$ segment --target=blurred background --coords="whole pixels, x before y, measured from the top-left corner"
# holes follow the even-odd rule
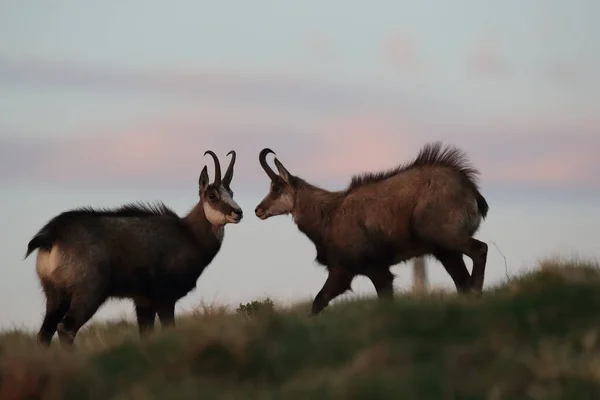
[[[223,248],[198,281],[197,289],[178,303],[178,312],[189,311],[202,302],[234,306],[267,295],[280,304],[312,299],[325,281],[326,272],[314,263],[315,249],[287,216],[260,222],[252,211],[268,190],[269,181],[257,162],[261,148],[270,146],[291,172],[328,189],[342,189],[354,173],[386,169],[410,160],[426,142],[439,139],[463,148],[481,172],[481,185],[491,209],[477,237],[490,243],[485,286],[501,282],[506,276],[504,254],[510,276],[525,271],[541,258],[559,256],[600,257],[598,235],[600,188],[600,24],[600,2],[593,0],[489,0],[353,2],[346,0],[288,2],[255,0],[251,2],[110,0],[100,2],[67,0],[1,0],[0,5],[0,158],[1,212],[0,327],[38,329],[45,305],[34,270],[35,255],[23,261],[27,242],[46,221],[66,209],[86,205],[105,207],[141,200],[161,200],[183,215],[197,202],[197,180],[202,167],[207,163],[212,180],[213,163],[203,152],[212,148],[226,166],[231,148],[239,153],[232,188],[246,215],[241,224],[227,227]],[[125,316],[133,319],[133,306],[129,301],[113,301],[102,308],[93,320]],[[453,290],[452,280],[438,263],[426,260],[429,285]],[[412,284],[411,264],[394,266],[396,290],[409,290]],[[353,284],[354,292],[341,297],[376,294],[367,279],[358,277]]]

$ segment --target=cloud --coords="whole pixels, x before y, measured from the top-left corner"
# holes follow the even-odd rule
[[[389,38],[385,44],[385,55],[387,59],[393,67],[402,71],[403,72],[409,71],[414,72],[422,70],[424,66],[417,47],[414,41],[406,35],[400,34],[395,34]]]
[[[598,72],[598,67],[594,68],[592,63],[586,63],[581,60],[563,60],[549,63],[546,73],[549,78],[556,83],[563,84],[568,84],[585,83],[591,81],[596,82],[600,82],[600,76]]]
[[[207,99],[211,102],[223,101],[267,104],[273,107],[294,107],[300,110],[309,110],[321,112],[364,108],[374,106],[392,108],[401,103],[405,109],[415,112],[426,109],[433,101],[416,96],[409,96],[392,88],[370,84],[362,85],[356,82],[348,83],[342,80],[336,81],[330,77],[322,78],[309,74],[290,71],[280,72],[275,71],[251,72],[244,70],[216,70],[191,71],[127,69],[80,65],[75,63],[53,60],[7,58],[0,56],[0,82],[6,82],[12,85],[40,87],[53,86],[91,92],[130,93],[145,96],[157,96],[162,98],[166,96],[182,97],[186,99]]]
[[[506,75],[509,71],[509,66],[507,60],[500,47],[495,41],[487,39],[489,40],[481,40],[475,47],[469,57],[468,62],[471,71],[479,75],[489,77],[496,77]]]
[[[322,62],[330,60],[335,57],[336,53],[331,37],[325,33],[316,31],[310,33],[306,36],[305,47],[309,55],[317,60]]]
[[[213,161],[202,155],[206,149],[213,149],[219,156],[224,169],[229,162],[225,155],[231,148],[237,151],[238,159],[234,181],[237,187],[252,187],[266,178],[256,159],[262,147],[271,147],[290,171],[316,184],[329,185],[345,185],[353,174],[369,171],[385,170],[415,157],[420,147],[427,141],[440,139],[463,148],[482,173],[482,184],[528,184],[549,187],[600,187],[598,176],[600,164],[594,150],[600,147],[600,136],[592,134],[598,131],[596,127],[574,129],[569,139],[562,131],[563,127],[553,130],[545,126],[522,125],[527,135],[507,124],[488,129],[484,137],[464,127],[448,126],[431,134],[423,125],[394,116],[375,113],[343,113],[299,124],[293,119],[268,119],[267,114],[253,119],[234,118],[225,113],[205,119],[194,115],[103,134],[94,134],[87,137],[44,139],[0,137],[0,180],[18,182],[60,182],[70,184],[83,182],[168,184],[195,181],[202,167],[207,164],[212,177]]]
[[[583,185],[590,184],[600,188],[599,183],[594,171],[596,163],[594,159],[589,157],[582,157],[576,154],[562,155],[560,159],[555,155],[550,154],[535,158],[516,160],[505,166],[501,169],[492,169],[488,176],[493,180],[498,180],[506,182],[527,183],[540,183],[554,186],[559,185]]]
[[[51,82],[107,82],[118,91],[119,82],[141,91],[145,86],[160,91],[162,87],[184,91],[203,92],[211,100],[204,103],[181,102],[182,106],[129,125],[108,124],[103,128],[82,126],[78,137],[33,138],[0,132],[0,179],[5,181],[74,183],[86,181],[161,184],[194,181],[205,163],[212,172],[212,161],[201,154],[211,148],[227,163],[225,153],[234,148],[239,154],[234,182],[241,186],[251,186],[265,179],[256,157],[263,147],[271,147],[291,171],[319,183],[346,184],[352,174],[389,168],[412,159],[425,142],[440,139],[465,149],[483,173],[482,182],[526,182],[543,185],[596,185],[599,168],[597,156],[590,150],[600,148],[600,120],[581,117],[572,113],[564,115],[529,114],[523,117],[512,115],[482,124],[472,119],[445,117],[454,109],[393,91],[328,83],[323,88],[318,81],[300,81],[291,76],[256,80],[249,75],[217,74],[214,81],[202,75],[144,74],[113,73],[109,71],[71,67],[28,64],[22,69],[6,68],[7,63],[0,58],[0,79],[8,80],[18,76],[25,83],[27,75]],[[224,101],[216,93],[230,93]],[[197,89],[206,83],[206,91]]]
[[[318,130],[318,137],[317,144],[310,158],[305,159],[300,165],[302,170],[322,180],[339,178],[366,171],[392,167],[404,158],[412,156],[410,150],[414,145],[414,138],[419,136],[416,127],[409,127],[407,122],[403,125],[400,121],[376,114],[371,113],[367,114],[344,115],[324,120]]]

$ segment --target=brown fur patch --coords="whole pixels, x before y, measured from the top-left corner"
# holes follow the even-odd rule
[[[450,168],[457,171],[476,188],[478,188],[478,179],[479,171],[473,167],[467,158],[465,152],[455,146],[449,145],[444,146],[442,142],[438,141],[437,142],[429,143],[424,146],[413,161],[383,172],[371,172],[353,176],[347,191],[351,191],[365,184],[377,182],[385,180],[393,176],[418,167],[435,166],[441,166]]]

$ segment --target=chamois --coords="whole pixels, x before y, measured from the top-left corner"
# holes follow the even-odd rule
[[[46,300],[46,313],[37,337],[40,344],[49,345],[57,330],[60,344],[71,346],[79,330],[108,298],[130,298],[134,302],[140,338],[153,331],[157,313],[163,329],[174,325],[174,310],[176,302],[195,288],[197,279],[220,250],[224,235],[224,226],[229,223],[238,224],[244,214],[234,199],[230,186],[234,171],[235,151],[230,151],[231,161],[222,180],[220,163],[215,153],[209,150],[204,152],[214,159],[215,173],[213,184],[209,182],[207,166],[202,169],[199,179],[199,201],[185,217],[180,217],[161,202],[156,204],[132,203],[113,209],[79,208],[64,212],[51,219],[29,242],[25,258],[38,248],[36,269]]]
[[[470,165],[465,154],[455,146],[445,146],[439,142],[425,144],[413,161],[385,172],[354,175],[347,189],[340,191],[330,191],[317,187],[290,173],[275,156],[274,161],[278,175],[267,165],[266,156],[275,152],[266,147],[259,153],[259,162],[271,181],[269,192],[255,209],[256,216],[262,220],[278,215],[291,214],[299,230],[311,240],[316,248],[316,262],[328,268],[328,278],[312,303],[311,317],[318,314],[335,298],[349,289],[354,276],[363,275],[370,279],[380,299],[393,299],[393,275],[389,270],[391,266],[418,256],[432,255],[441,262],[453,280],[458,293],[473,292],[480,295],[483,287],[488,245],[472,237],[490,208],[479,190],[477,180],[478,171]],[[463,260],[463,253],[473,260],[473,267],[470,275]]]

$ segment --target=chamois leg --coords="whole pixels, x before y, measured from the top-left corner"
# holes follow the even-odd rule
[[[331,301],[349,289],[354,276],[355,275],[339,267],[330,267],[328,277],[324,285],[315,298],[312,305],[310,316],[314,316],[321,312],[329,303]]]
[[[467,256],[472,260],[473,266],[470,281],[468,286],[471,291],[477,294],[482,292],[488,248],[487,244],[464,234],[460,230],[441,222],[436,225],[437,220],[415,223],[416,233],[422,241],[430,243],[447,252],[458,252]],[[454,267],[453,270],[458,267]]]
[[[476,294],[481,294],[483,286],[488,247],[486,243],[470,237],[460,240],[451,240],[440,243],[445,249],[452,251],[459,252],[471,258],[473,265],[470,282],[469,283],[469,289]]]
[[[456,287],[458,293],[462,293],[466,292],[470,289],[471,281],[471,277],[465,264],[463,258],[462,253],[442,249],[433,253],[438,261],[442,264],[452,279]]]
[[[134,302],[139,332],[140,337],[143,337],[153,332],[154,330],[154,325],[156,314],[155,310],[151,303],[143,300],[137,300]]]
[[[43,283],[43,288],[46,298],[46,311],[44,319],[40,329],[37,335],[37,339],[40,344],[47,346],[49,346],[52,339],[57,329],[57,326],[69,309],[69,298],[51,284]]]
[[[379,299],[392,299],[394,290],[393,285],[394,275],[387,269],[377,269],[379,270],[371,271],[366,274],[373,284],[376,290]]]
[[[174,302],[165,302],[158,305],[157,310],[161,325],[163,329],[175,326],[174,314],[175,304]]]
[[[76,290],[73,294],[71,303],[68,311],[62,321],[57,327],[60,343],[68,347],[73,344],[76,334],[80,329],[96,312],[106,299],[106,296],[96,291],[91,291],[88,288]]]
[[[471,290],[477,293],[481,293],[483,288],[488,249],[488,245],[486,243],[470,237],[470,240],[467,248],[465,254],[473,260],[473,266],[471,280]]]

